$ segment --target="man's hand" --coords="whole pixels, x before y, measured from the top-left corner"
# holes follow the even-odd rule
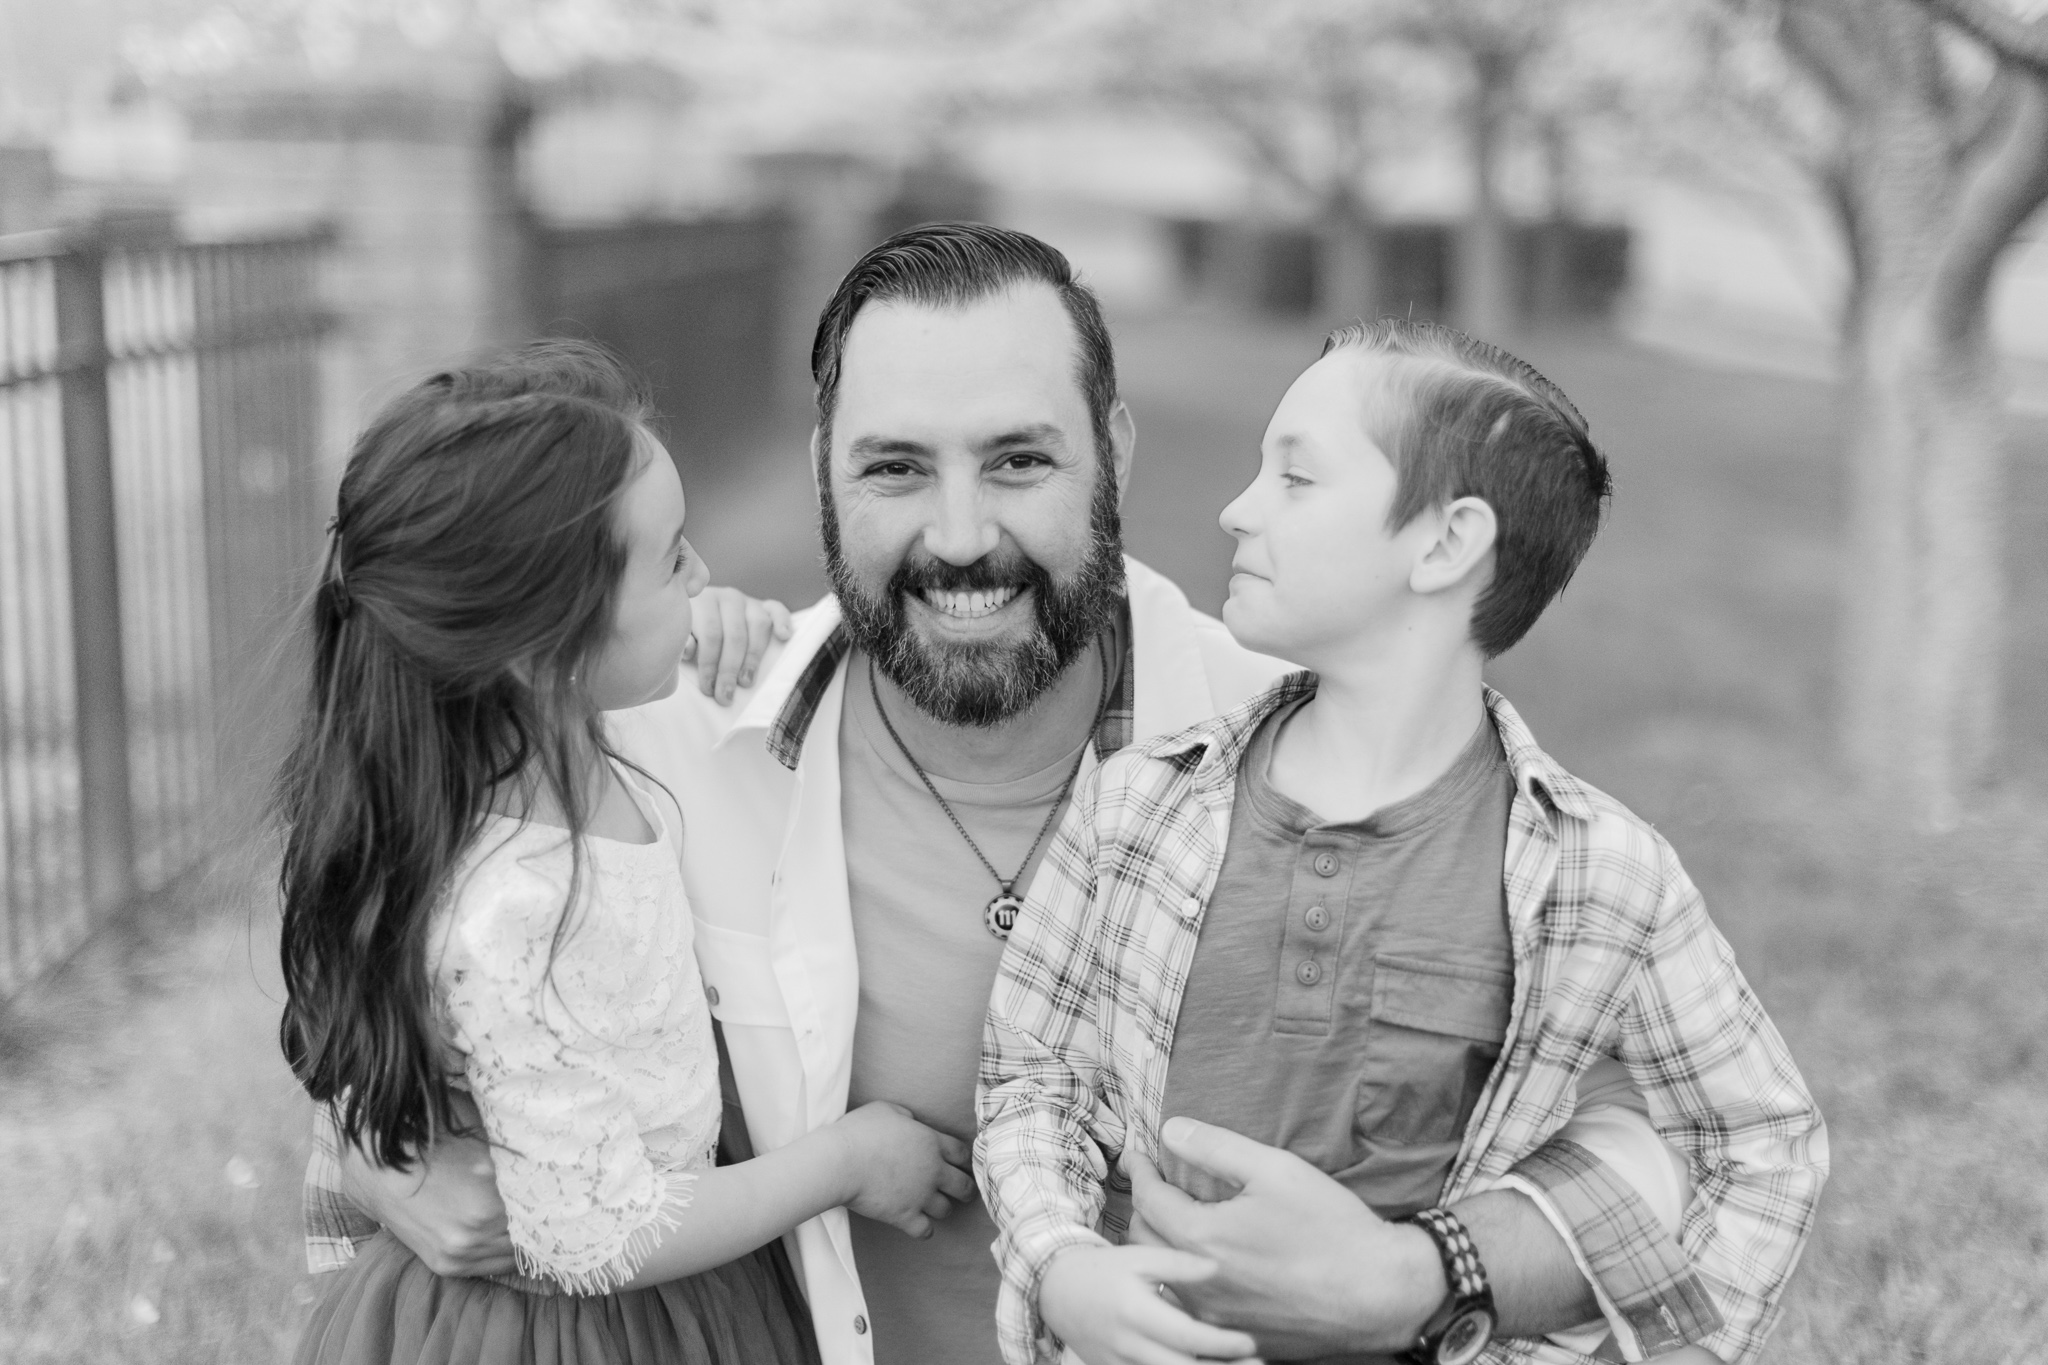
[[[1440,1261],[1429,1235],[1415,1227],[1387,1223],[1341,1185],[1299,1157],[1220,1128],[1176,1117],[1162,1126],[1162,1140],[1175,1157],[1241,1188],[1236,1196],[1216,1203],[1198,1203],[1164,1180],[1143,1154],[1127,1149],[1125,1164],[1133,1186],[1133,1235],[1214,1262],[1215,1274],[1176,1286],[1176,1293],[1198,1319],[1248,1331],[1268,1358],[1406,1350],[1448,1292]]]
[[[1054,1257],[1040,1283],[1039,1310],[1049,1329],[1088,1365],[1194,1365],[1195,1360],[1250,1361],[1256,1349],[1251,1336],[1199,1322],[1164,1297],[1161,1287],[1171,1284],[1182,1297],[1217,1271],[1214,1262],[1167,1248],[1151,1246],[1074,1246]]]
[[[705,587],[692,602],[693,637],[684,649],[683,660],[696,665],[700,690],[722,705],[730,704],[736,688],[752,686],[759,664],[772,639],[786,641],[793,631],[791,614],[781,601],[752,599],[733,587]]]
[[[442,1276],[479,1276],[510,1273],[516,1270],[504,1207],[494,1184],[494,1168],[487,1143],[472,1137],[444,1136],[410,1169],[398,1170],[373,1164],[354,1146],[344,1146],[342,1168],[345,1195],[389,1230],[431,1270]]]

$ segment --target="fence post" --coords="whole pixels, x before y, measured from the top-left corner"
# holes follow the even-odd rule
[[[96,917],[128,900],[135,886],[127,714],[103,297],[103,246],[96,240],[80,238],[54,260],[76,701],[75,727],[81,778],[81,825],[84,883],[88,909]]]

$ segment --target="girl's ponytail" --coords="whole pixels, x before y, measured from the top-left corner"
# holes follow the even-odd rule
[[[624,561],[613,508],[636,467],[647,406],[613,362],[591,346],[546,342],[493,365],[438,376],[395,401],[360,437],[344,476],[323,577],[309,604],[312,667],[307,705],[278,784],[277,809],[284,826],[282,963],[288,996],[279,1032],[287,1060],[314,1100],[333,1103],[344,1138],[392,1166],[455,1125],[429,981],[430,918],[501,789],[548,793],[580,836],[587,797],[576,777],[605,746],[600,718],[572,682],[578,667],[610,634],[613,596]]]

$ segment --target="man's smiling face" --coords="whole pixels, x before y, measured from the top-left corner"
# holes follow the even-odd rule
[[[846,337],[821,486],[827,567],[854,639],[923,710],[949,724],[990,725],[1024,711],[1108,623],[1122,586],[1115,471],[1098,451],[1077,368],[1076,331],[1053,288],[1024,284],[960,306],[872,301],[857,315]]]

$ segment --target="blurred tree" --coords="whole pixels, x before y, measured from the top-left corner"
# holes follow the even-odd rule
[[[1107,82],[1112,93],[1143,99],[1218,127],[1250,167],[1312,214],[1325,243],[1325,302],[1333,314],[1370,316],[1376,311],[1382,212],[1373,184],[1395,154],[1447,143],[1464,162],[1472,191],[1453,260],[1451,303],[1460,324],[1481,335],[1503,336],[1519,324],[1522,294],[1504,185],[1508,163],[1523,154],[1546,174],[1551,217],[1569,218],[1570,166],[1584,127],[1617,109],[1612,34],[1638,26],[1637,5],[1611,0],[1126,0],[1101,42],[1124,57]]]
[[[1850,267],[1840,320],[1850,461],[1840,673],[1840,729],[1847,756],[1862,779],[1939,827],[1953,824],[1973,788],[1988,776],[1998,744],[2005,589],[2002,481],[2006,434],[1998,360],[1989,327],[1989,289],[2002,251],[2048,195],[2048,21],[2026,21],[1989,0],[1776,0],[1767,7],[1735,2],[1770,19],[1779,48],[1808,79],[1823,118],[1804,111],[1777,123],[1837,221]],[[1958,41],[1944,18],[1977,41]]]
[[[1471,183],[1471,207],[1461,228],[1454,258],[1453,309],[1459,326],[1480,337],[1500,337],[1516,329],[1520,313],[1511,228],[1502,192],[1503,162],[1515,136],[1543,136],[1560,180],[1569,142],[1568,119],[1556,106],[1537,118],[1532,89],[1560,31],[1566,0],[1439,0],[1410,9],[1399,28],[1402,37],[1449,57],[1465,78],[1456,107]]]
[[[1324,243],[1322,301],[1331,314],[1373,316],[1378,306],[1378,217],[1368,179],[1377,155],[1374,122],[1414,81],[1387,49],[1404,11],[1398,4],[1325,0],[1133,0],[1098,39],[1126,57],[1105,80],[1111,96],[1135,98],[1200,120],[1222,131],[1238,154],[1269,184],[1310,214]]]

